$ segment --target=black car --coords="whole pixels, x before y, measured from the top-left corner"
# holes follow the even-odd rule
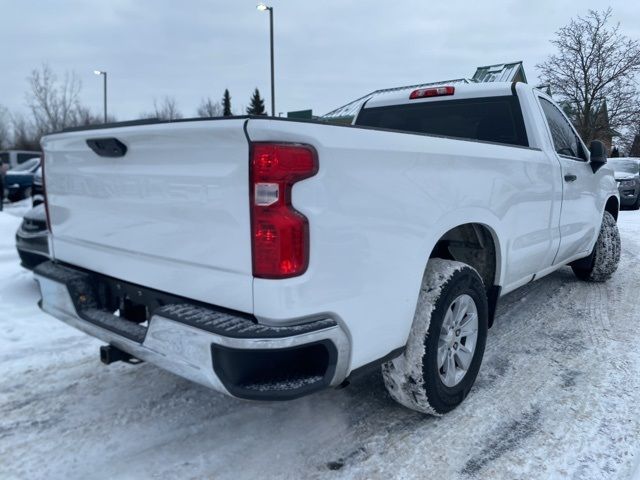
[[[16,247],[23,267],[31,270],[44,261],[49,260],[48,231],[46,223],[46,214],[44,205],[38,205],[25,214],[21,225],[16,233]]]
[[[32,197],[32,206],[34,207],[44,202],[44,191],[42,179],[42,167],[39,167],[36,171],[33,176],[33,182],[31,195]]]
[[[31,196],[34,175],[40,166],[40,157],[35,157],[21,164],[7,172],[4,179],[4,187],[7,191],[7,198],[13,202],[32,197]]]
[[[620,200],[620,206],[630,208],[634,210],[640,209],[640,158],[627,157],[609,158],[608,161],[609,165],[613,168],[615,177],[619,192]]]

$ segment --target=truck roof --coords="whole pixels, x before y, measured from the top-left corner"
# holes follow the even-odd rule
[[[411,91],[392,92],[385,94],[380,94],[363,105],[363,109],[395,105],[424,102],[455,100],[469,98],[476,98],[511,95],[513,91],[513,82],[490,82],[488,83],[475,83],[465,84],[461,83],[449,84],[444,83],[439,86],[444,87],[452,87],[454,91],[453,95],[427,97],[414,99],[410,99]],[[428,89],[438,88],[438,85],[426,87]]]

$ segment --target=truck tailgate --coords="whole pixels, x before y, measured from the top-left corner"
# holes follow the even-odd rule
[[[51,224],[53,253],[57,260],[151,288],[246,312],[253,311],[252,292],[248,167],[249,150],[242,119],[215,120],[161,123],[63,133],[44,137],[43,144],[45,155],[45,179]],[[127,146],[126,155],[119,157],[100,156],[88,146],[87,140],[115,138]]]

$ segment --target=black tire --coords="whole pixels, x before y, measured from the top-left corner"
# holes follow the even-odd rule
[[[631,210],[639,210],[640,208],[640,192],[635,202],[631,207]]]
[[[476,270],[464,263],[440,259],[430,259],[423,278],[418,302],[405,352],[399,357],[383,365],[382,369],[385,385],[390,395],[401,404],[411,409],[425,413],[439,415],[449,412],[456,407],[465,399],[474,383],[481,365],[485,347],[488,325],[488,314],[487,297],[483,282]],[[454,301],[464,295],[471,297],[477,310],[477,337],[472,359],[466,372],[459,382],[452,387],[445,385],[441,376],[442,370],[438,365],[438,345],[445,316]]]
[[[617,269],[619,263],[621,248],[621,244],[620,237],[616,221],[610,213],[605,211],[599,235],[593,250],[589,257],[573,263],[571,266],[576,277],[582,280],[592,282],[603,282],[609,279]]]

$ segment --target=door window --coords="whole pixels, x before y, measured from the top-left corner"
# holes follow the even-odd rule
[[[21,164],[27,161],[28,160],[35,158],[33,157],[38,157],[38,153],[21,153],[17,154],[17,164]]]
[[[549,101],[543,98],[539,98],[541,105],[549,127],[551,134],[555,150],[559,154],[584,160],[584,152],[580,141],[570,124],[556,106]]]

